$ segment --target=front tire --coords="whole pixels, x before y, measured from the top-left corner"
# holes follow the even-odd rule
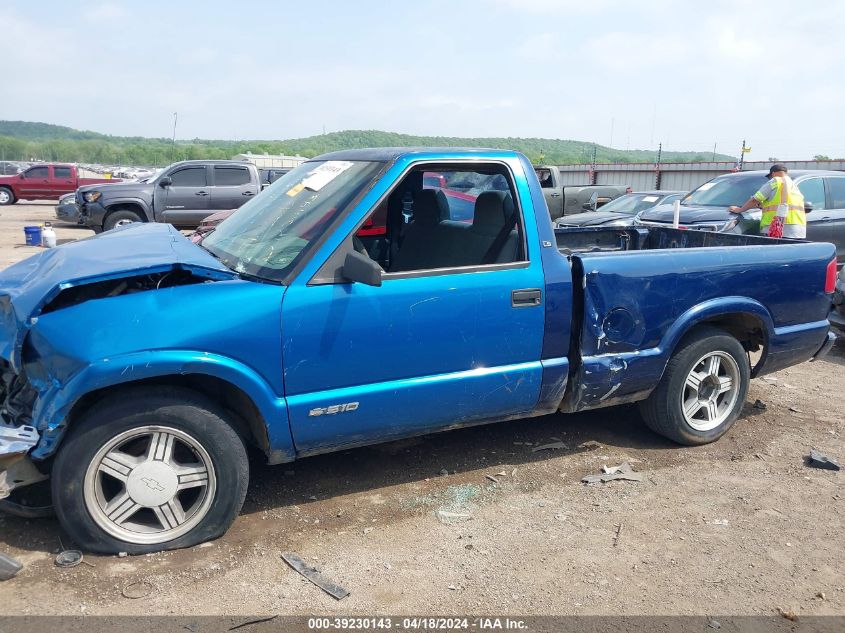
[[[52,474],[52,495],[54,507],[62,525],[80,547],[89,551],[109,554],[123,551],[134,554],[187,547],[221,536],[236,517],[243,503],[249,478],[247,454],[243,443],[229,422],[226,412],[196,392],[177,388],[139,388],[101,402],[88,410],[70,431],[55,459]]]
[[[118,209],[108,214],[103,225],[103,230],[106,231],[113,229],[117,227],[135,223],[143,222],[143,218],[139,214],[134,211],[126,209]]]
[[[5,187],[0,187],[0,206],[3,206],[15,204],[16,200],[13,192],[9,189]]]
[[[668,363],[662,379],[649,398],[641,403],[640,409],[647,426],[655,432],[682,445],[703,445],[717,440],[729,430],[739,416],[746,397],[750,378],[750,369],[747,355],[739,341],[722,330],[710,327],[701,327],[684,339]]]

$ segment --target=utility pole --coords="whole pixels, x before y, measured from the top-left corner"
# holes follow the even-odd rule
[[[175,154],[176,130],[177,126],[178,116],[178,112],[173,112],[174,120],[173,129],[172,142],[171,159],[172,161]]]
[[[743,139],[742,144],[741,153],[738,167],[738,171],[742,171],[744,162],[744,156],[747,150],[746,145],[746,141],[744,140]]]
[[[615,119],[613,116],[611,120],[610,137],[610,142],[608,147],[612,148],[613,144],[614,129],[615,123]]]
[[[589,185],[596,185],[596,169],[597,151],[597,147],[594,142],[593,147],[591,161],[591,165],[589,175]]]
[[[660,175],[661,177],[660,167],[662,155],[662,141],[659,146],[657,157],[655,165],[655,189],[658,190],[660,189]]]
[[[718,143],[714,142],[712,161],[713,162],[715,162],[716,152],[717,144]]]

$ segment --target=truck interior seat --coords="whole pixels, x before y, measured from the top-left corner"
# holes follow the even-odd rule
[[[473,222],[467,231],[460,250],[455,253],[458,258],[458,265],[478,265],[484,263],[484,259],[507,223],[512,223],[514,211],[513,199],[510,193],[506,191],[485,191],[479,195],[476,201]],[[516,257],[516,247],[518,243],[518,238],[514,229],[493,257],[491,262],[501,262],[514,261]]]
[[[395,272],[443,267],[448,265],[450,247],[448,234],[440,222],[444,214],[448,214],[448,204],[443,193],[434,189],[423,189],[415,193],[413,207],[413,220],[405,230],[401,245],[396,253],[390,266],[390,272]]]

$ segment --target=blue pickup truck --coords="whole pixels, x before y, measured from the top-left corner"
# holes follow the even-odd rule
[[[9,509],[21,506],[28,490],[49,479],[53,505],[64,528],[80,546],[91,551],[139,553],[188,546],[222,535],[240,511],[249,481],[247,447],[258,449],[270,463],[475,424],[638,402],[647,426],[685,446],[712,442],[725,433],[740,415],[751,378],[823,355],[834,341],[827,320],[836,273],[833,245],[655,227],[553,229],[533,167],[523,155],[508,151],[403,148],[344,151],[312,159],[281,178],[194,245],[167,224],[135,224],[40,253],[0,273],[0,493]],[[471,191],[459,199],[443,190]],[[466,218],[467,195],[472,199],[472,218]]]

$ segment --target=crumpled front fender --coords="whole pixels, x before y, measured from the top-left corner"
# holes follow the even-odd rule
[[[263,417],[274,461],[288,461],[294,458],[294,448],[289,426],[285,399],[276,395],[271,388],[256,371],[238,361],[216,354],[191,350],[155,350],[101,359],[87,364],[64,384],[55,381],[43,384],[33,412],[33,422],[42,436],[31,456],[37,460],[45,459],[55,452],[67,428],[68,417],[74,405],[86,394],[104,388],[162,376],[199,374],[215,377],[230,383],[242,390],[254,403]]]

